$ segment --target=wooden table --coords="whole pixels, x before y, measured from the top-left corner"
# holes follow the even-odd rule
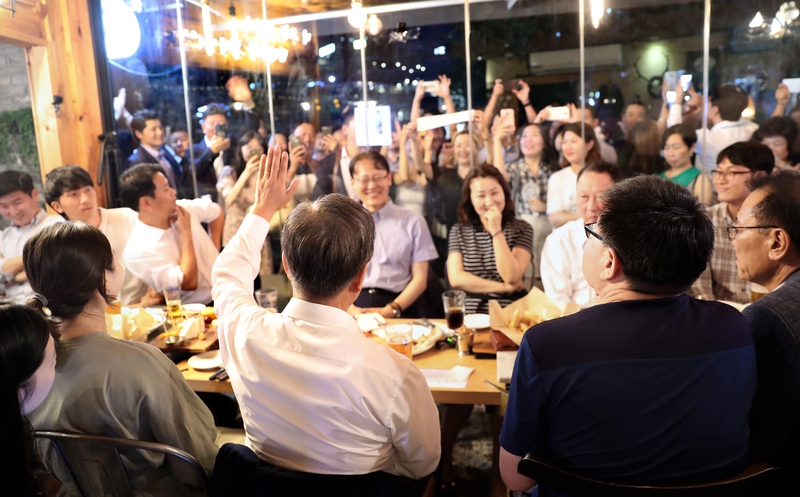
[[[429,351],[414,357],[414,362],[420,369],[449,369],[456,365],[474,368],[473,372],[470,376],[466,389],[447,389],[437,388],[431,390],[436,403],[500,405],[500,392],[485,384],[484,379],[496,384],[496,359],[476,359],[474,355],[460,356],[454,348],[444,348],[438,351],[435,347]],[[189,367],[187,361],[183,360],[178,365],[190,387],[196,392],[233,393],[230,381],[212,381],[208,379],[215,371],[199,371]],[[413,320],[405,319],[389,320],[390,323],[409,323]]]

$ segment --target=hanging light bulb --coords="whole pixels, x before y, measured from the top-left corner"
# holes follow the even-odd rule
[[[752,21],[750,22],[749,27],[751,28],[755,28],[760,27],[763,23],[763,17],[760,11],[754,16],[754,17]]]
[[[367,32],[373,36],[377,36],[382,30],[382,22],[374,13],[368,17],[367,22],[366,28]]]
[[[590,7],[593,26],[596,30],[599,26],[600,21],[604,15],[605,11],[603,0],[591,0],[591,7]]]
[[[773,18],[770,28],[770,35],[776,35],[781,30],[782,26],[779,20],[775,18]]]
[[[367,22],[367,18],[366,14],[362,10],[362,4],[360,0],[354,0],[351,4],[352,11],[350,15],[348,15],[348,21],[350,25],[356,28],[361,28]]]

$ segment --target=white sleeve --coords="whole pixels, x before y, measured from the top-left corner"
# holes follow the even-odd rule
[[[391,423],[392,434],[395,451],[393,470],[397,474],[411,478],[418,479],[433,473],[437,466],[441,455],[440,430],[438,419],[438,412],[425,378],[416,366],[411,364],[405,379],[394,400]]]
[[[569,205],[564,205],[563,182],[559,174],[552,174],[548,180],[547,189],[547,203],[546,213],[550,214],[561,211],[569,211]]]
[[[674,104],[670,106],[668,117],[666,124],[668,128],[674,125],[682,124],[682,114],[683,106],[678,104]]]
[[[544,290],[546,295],[558,303],[563,305],[571,301],[573,293],[567,248],[563,247],[562,238],[558,230],[563,228],[559,228],[546,238],[541,255],[540,269],[540,273]]]
[[[136,242],[131,238],[126,246],[123,257],[125,261],[125,268],[135,276],[160,293],[163,289],[162,281],[168,280],[182,284],[184,276],[179,264],[172,260],[166,257],[155,248],[144,250],[140,247],[136,247]]]
[[[176,203],[188,211],[200,222],[203,223],[210,223],[217,219],[222,213],[221,207],[207,196],[204,196],[200,198],[188,200],[180,200]]]

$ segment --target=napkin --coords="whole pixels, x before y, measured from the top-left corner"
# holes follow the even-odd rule
[[[373,330],[382,327],[386,322],[384,317],[377,313],[367,313],[356,316],[356,319],[360,329],[364,332],[372,331]]]
[[[468,380],[470,375],[475,369],[463,366],[454,366],[451,370],[433,369],[420,369],[427,383],[430,388],[440,388],[463,389],[467,388]]]

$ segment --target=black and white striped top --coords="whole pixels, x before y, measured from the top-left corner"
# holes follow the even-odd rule
[[[498,282],[502,280],[497,270],[494,250],[491,235],[480,225],[457,223],[451,228],[448,238],[449,242],[448,253],[458,252],[462,254],[464,270],[484,279]],[[518,246],[532,253],[533,249],[533,228],[526,222],[515,218],[502,229],[510,249]],[[468,292],[466,302],[466,313],[488,312],[488,300],[496,299],[502,306],[506,306],[522,296],[525,292],[516,292],[520,294],[474,294]]]

